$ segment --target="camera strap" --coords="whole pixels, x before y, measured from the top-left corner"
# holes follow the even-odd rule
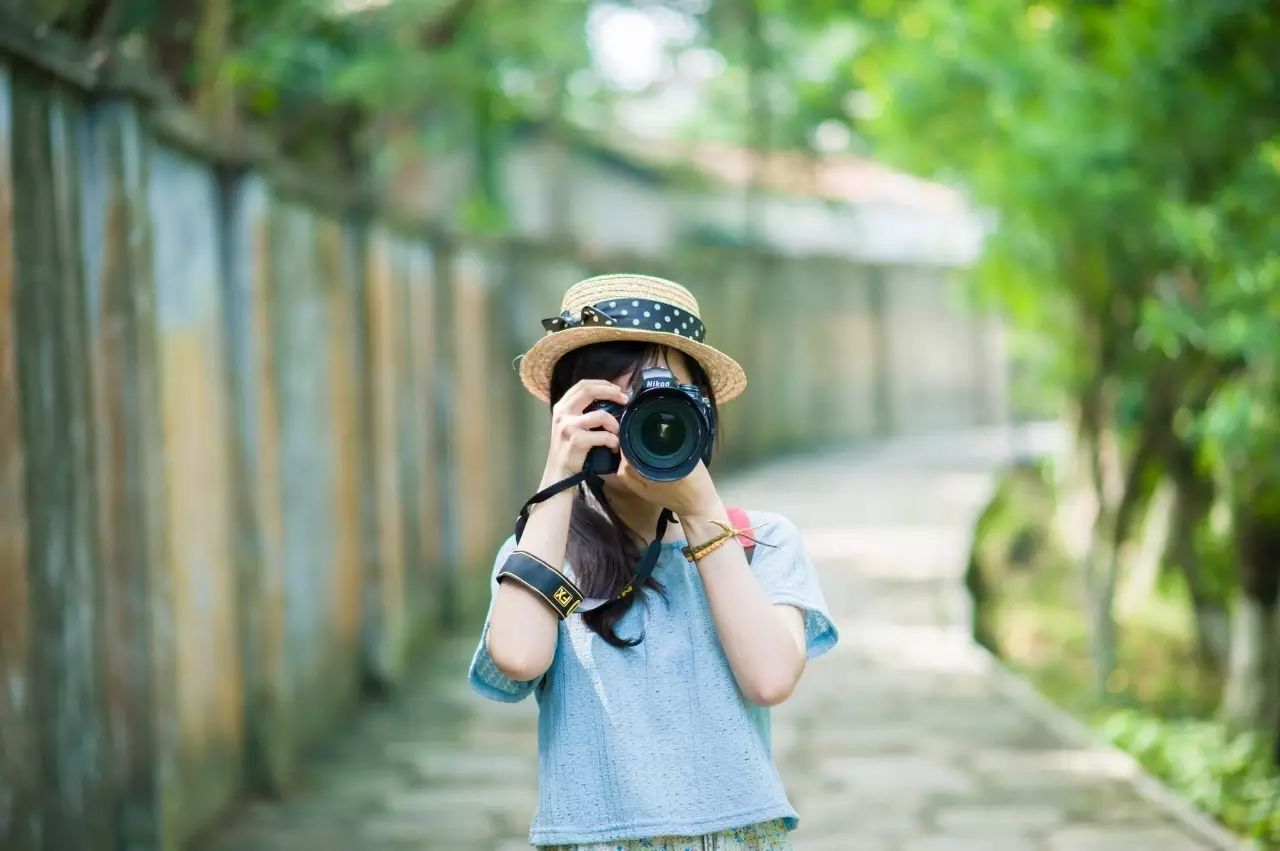
[[[529,514],[533,506],[569,488],[584,482],[590,477],[596,475],[586,470],[584,470],[552,484],[540,490],[528,499],[521,508],[516,521],[514,531],[516,542],[518,543],[528,519]]]
[[[555,572],[562,585],[567,584],[568,598],[579,598],[582,602],[576,606],[569,606],[569,611],[587,612],[628,596],[638,587],[642,586],[652,574],[661,551],[662,541],[669,523],[675,520],[675,513],[664,507],[658,517],[655,535],[636,567],[632,579],[614,596],[608,599],[587,597],[569,580],[561,574]],[[545,487],[533,495],[523,505],[516,520],[514,534],[518,544],[533,506],[567,489],[590,480],[600,481],[599,475],[587,469]],[[563,618],[569,613],[553,605]]]

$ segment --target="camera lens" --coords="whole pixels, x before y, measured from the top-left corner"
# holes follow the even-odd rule
[[[641,442],[647,450],[657,456],[669,456],[675,454],[685,442],[686,426],[675,414],[667,412],[656,412],[645,419],[641,427]]]
[[[695,466],[699,457],[699,437],[702,431],[698,412],[684,395],[658,394],[639,402],[631,414],[625,430],[624,441],[629,459],[644,476],[656,480],[673,480],[683,477]]]

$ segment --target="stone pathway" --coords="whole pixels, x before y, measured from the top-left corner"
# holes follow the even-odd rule
[[[722,483],[730,503],[785,512],[801,527],[843,637],[837,649],[813,663],[792,698],[774,711],[774,747],[802,826],[792,835],[797,851],[1018,851],[1172,851],[1226,847],[1207,830],[1197,830],[1140,792],[1151,785],[1126,757],[1067,734],[965,637],[967,606],[959,581],[973,518],[990,489],[991,471],[1009,447],[998,435],[971,435],[912,439],[772,463]],[[476,637],[468,634],[444,646],[410,687],[386,702],[367,708],[312,759],[294,794],[282,803],[248,803],[202,847],[205,851],[409,851],[513,851],[524,848],[537,785],[535,702],[502,705],[473,696],[464,679]]]

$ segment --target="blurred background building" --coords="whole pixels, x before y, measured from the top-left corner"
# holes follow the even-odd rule
[[[976,260],[982,237],[982,221],[958,191],[892,170],[868,157],[777,151],[761,157],[746,148],[715,142],[682,143],[672,139],[625,137],[602,139],[557,135],[541,124],[517,127],[497,167],[513,234],[530,239],[572,240],[588,251],[661,255],[691,244],[743,245],[750,227],[756,244],[783,255],[821,255],[884,264],[910,264],[964,267]],[[470,155],[447,152],[399,169],[386,188],[398,204],[456,228],[462,225],[466,199],[476,180]],[[754,181],[760,188],[758,195],[749,194]]]

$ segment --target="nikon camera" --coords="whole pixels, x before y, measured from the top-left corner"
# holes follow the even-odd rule
[[[606,400],[596,400],[586,410],[607,410],[619,420],[620,449],[636,472],[652,481],[676,481],[688,475],[700,460],[709,465],[717,428],[714,411],[709,400],[696,385],[680,384],[670,370],[662,367],[652,367],[642,370],[639,389],[625,406]],[[583,469],[600,475],[617,472],[621,459],[609,447],[597,446],[589,450]]]

